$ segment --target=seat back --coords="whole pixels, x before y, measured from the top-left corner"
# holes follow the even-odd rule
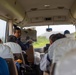
[[[16,67],[14,62],[13,55],[11,51],[10,47],[6,46],[7,45],[0,44],[0,57],[4,58],[6,61],[8,65],[9,69],[10,75],[18,75]]]
[[[64,55],[61,60],[60,60],[57,62],[54,75],[76,75],[76,49],[75,49],[73,50],[72,50]]]
[[[66,54],[68,52],[73,49],[76,49],[76,40],[75,39],[63,38],[64,39],[60,39],[56,41],[52,44],[53,47],[49,49],[52,49],[53,51],[53,63],[56,63],[59,59],[60,61],[60,58]],[[49,55],[50,57],[50,52]]]
[[[10,58],[8,58],[4,60],[8,61],[7,62],[9,68],[10,74],[11,75],[18,75],[17,69],[15,63],[13,62],[15,61]]]
[[[23,61],[23,64],[25,64],[24,59],[22,53],[21,47],[16,43],[12,42],[6,42],[8,43],[3,43],[6,45],[10,47],[12,52],[14,53],[12,54]]]
[[[4,59],[0,57],[0,75],[9,75],[9,69],[7,63]]]
[[[53,57],[52,55],[53,61],[53,67],[51,69],[53,75],[54,68],[55,70],[55,65],[65,54],[74,49],[76,49],[76,40],[74,39],[66,38],[62,38],[64,39],[60,39],[56,41],[51,45],[50,49],[51,49],[49,52],[49,57],[51,54],[50,55],[51,52],[50,51],[53,50]]]
[[[34,63],[34,50],[32,45],[31,44],[28,50],[26,50],[27,58],[28,62],[33,63]]]

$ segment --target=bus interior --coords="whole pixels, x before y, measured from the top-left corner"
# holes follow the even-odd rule
[[[25,37],[29,38],[29,37],[35,42],[37,42],[37,32],[35,28],[37,26],[41,27],[42,26],[47,26],[47,27],[46,31],[51,32],[52,32],[52,28],[49,27],[53,26],[57,25],[55,26],[66,25],[66,26],[73,25],[75,28],[74,33],[73,33],[67,36],[70,37],[74,38],[75,41],[76,35],[75,31],[76,29],[76,0],[42,0],[44,1],[40,0],[0,0],[0,19],[4,21],[3,26],[4,24],[4,26],[1,32],[0,31],[0,36],[2,32],[3,36],[1,38],[4,44],[5,42],[6,44],[9,35],[13,35],[13,31],[14,27],[19,27],[21,29],[22,33],[21,37],[21,41],[24,43],[26,42]],[[25,58],[21,57],[20,57],[21,56],[17,54],[19,53],[13,54],[13,58],[11,59],[9,59],[7,58],[11,64],[12,65],[10,69],[12,70],[10,71],[12,71],[10,75],[12,75],[67,75],[62,72],[61,74],[60,70],[57,70],[56,72],[56,73],[49,74],[45,71],[41,71],[40,68],[40,63],[37,65],[34,64],[35,58],[34,56],[37,55],[36,56],[38,55],[42,58],[44,56],[44,52],[43,52],[42,48],[34,48],[32,44],[29,49],[25,52],[23,52],[23,54],[27,54],[27,59],[29,63],[30,63],[28,67],[29,67],[29,72],[25,72],[25,74],[24,74],[22,70],[21,72],[22,74],[17,73],[17,70],[15,65],[13,61],[15,61],[14,57],[15,57],[19,56],[24,62],[25,60],[24,64],[26,64]],[[25,71],[25,69],[22,65],[21,69]],[[42,54],[40,55],[38,54],[37,52],[39,52]],[[74,75],[76,74],[74,71],[74,74],[70,74],[70,75]],[[54,70],[55,70],[59,68],[54,68]],[[16,45],[14,46],[13,48],[13,50],[15,46],[18,46]],[[0,57],[2,57],[2,54],[0,53],[1,54]],[[65,58],[69,56],[65,55],[66,56]],[[57,71],[60,73],[58,74],[57,73]],[[0,24],[0,28],[2,27]],[[22,52],[21,50],[21,54],[22,56]],[[38,63],[37,59],[36,62]],[[63,28],[64,27],[60,28],[63,29]],[[72,52],[72,54],[71,57],[73,54]],[[76,66],[75,63],[74,65]],[[36,54],[35,53],[36,50]],[[26,65],[25,67],[27,67]],[[65,70],[64,72],[66,72]],[[31,28],[28,28],[29,27]],[[5,60],[5,57],[4,58]],[[68,75],[69,73],[67,74]]]

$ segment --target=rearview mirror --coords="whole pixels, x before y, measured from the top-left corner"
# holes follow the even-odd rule
[[[47,33],[48,32],[52,31],[52,28],[46,28]]]

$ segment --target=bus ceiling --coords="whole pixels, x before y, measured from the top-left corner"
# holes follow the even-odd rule
[[[52,25],[67,24],[72,24],[76,25],[76,0],[43,0],[45,1],[41,0],[32,0],[34,1],[30,0],[0,0],[0,18],[8,21],[9,19],[13,21],[14,24],[24,27],[25,26],[32,26],[47,25]]]

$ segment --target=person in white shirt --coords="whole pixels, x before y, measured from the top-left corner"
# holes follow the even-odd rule
[[[48,50],[48,53],[45,54],[40,63],[40,69],[43,71],[48,71],[49,73],[49,66],[51,66],[51,64],[53,56],[53,50],[54,46],[53,43],[58,39],[66,37],[62,34],[58,33],[59,34],[54,34],[49,37],[50,41],[50,46]]]
[[[52,59],[53,59],[51,73],[52,73],[54,69],[54,67],[59,60],[68,52],[71,50],[76,49],[76,40],[74,39],[67,38],[63,38],[61,39],[60,39],[56,41],[52,44],[55,46],[51,49],[53,49],[53,55]],[[50,53],[49,52],[49,54],[50,54]]]

